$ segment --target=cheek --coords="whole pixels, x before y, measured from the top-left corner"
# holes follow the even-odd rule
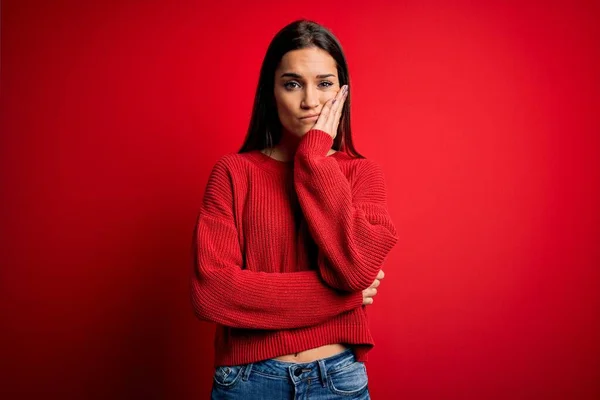
[[[337,90],[335,91],[329,91],[325,93],[322,99],[322,104],[324,104],[331,99],[335,98],[337,96],[338,92]]]
[[[279,114],[282,118],[288,119],[293,117],[294,115],[294,105],[291,99],[281,98],[277,101],[277,106]]]

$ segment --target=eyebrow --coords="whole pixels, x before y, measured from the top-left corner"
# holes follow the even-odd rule
[[[296,73],[290,72],[286,73],[281,74],[281,78],[286,77],[291,77],[301,79],[302,77],[302,75]],[[317,79],[321,79],[329,77],[335,77],[335,75],[333,74],[322,74],[316,76]]]

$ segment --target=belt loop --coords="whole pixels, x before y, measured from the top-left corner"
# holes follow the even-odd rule
[[[253,364],[254,363],[249,363],[245,365],[245,366],[242,377],[243,381],[247,381],[249,377]]]
[[[319,367],[322,386],[325,387],[327,386],[327,370],[326,366],[325,361],[324,359],[319,359],[318,362]]]

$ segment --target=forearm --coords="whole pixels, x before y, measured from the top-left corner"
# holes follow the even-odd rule
[[[333,287],[351,291],[363,290],[371,285],[387,256],[398,240],[395,228],[387,212],[385,186],[382,174],[377,165],[366,160],[363,169],[356,172],[353,187],[341,170],[337,160],[326,155],[332,144],[332,137],[321,131],[309,131],[302,140],[295,155],[294,183],[297,195],[311,234],[319,248],[318,266],[324,280]]]
[[[317,271],[307,271],[288,273],[273,273],[249,271],[241,268],[242,260],[236,241],[235,227],[222,220],[202,215],[198,221],[196,238],[203,238],[195,241],[195,266],[191,284],[191,293],[194,310],[198,318],[232,327],[264,329],[288,329],[319,324],[341,313],[362,305],[362,292],[344,293],[326,284]]]

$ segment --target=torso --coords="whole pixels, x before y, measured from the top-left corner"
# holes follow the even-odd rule
[[[311,362],[319,359],[329,357],[342,352],[348,347],[341,344],[330,344],[318,347],[299,352],[300,353],[284,355],[273,358],[274,359],[280,361],[299,363],[307,362]]]
[[[289,354],[276,357],[273,358],[274,360],[297,363],[310,362],[335,355],[340,353],[347,349],[347,346],[337,343],[335,344],[330,344],[321,346],[296,353]],[[327,155],[328,156],[336,152],[336,150],[330,149]],[[264,155],[267,152],[262,151]]]
[[[273,158],[279,161],[285,161],[281,159],[281,154],[280,156],[276,149],[271,156],[271,158]],[[330,149],[328,153],[327,152],[327,156],[329,156],[337,152],[336,150]],[[268,149],[270,150],[271,148],[266,148],[259,151],[264,154],[267,155],[270,155],[266,153]],[[273,154],[276,154],[276,157],[272,157]]]

